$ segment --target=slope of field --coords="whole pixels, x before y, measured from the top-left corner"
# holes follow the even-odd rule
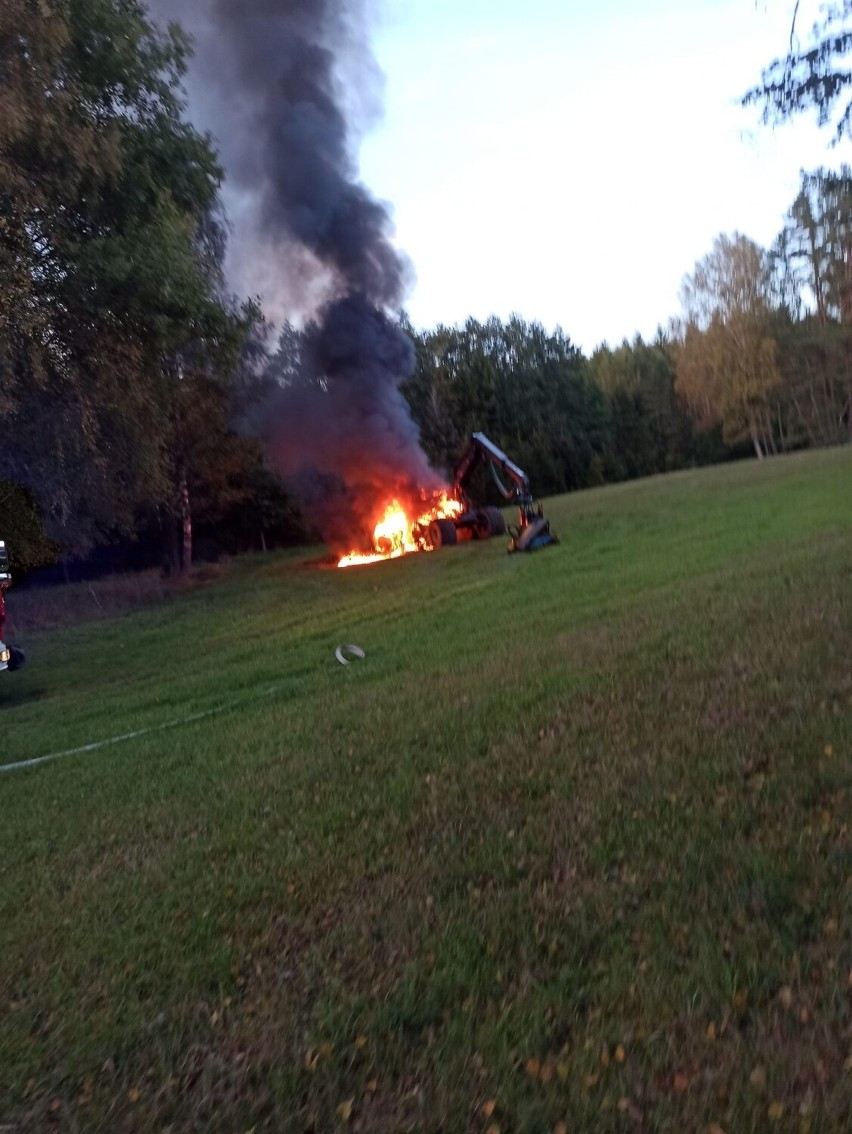
[[[501,540],[349,571],[321,569],[306,555],[270,556],[233,564],[223,579],[135,613],[33,636],[26,670],[0,677],[3,765],[135,733],[123,741],[0,775],[0,1128],[25,1131],[428,1131],[673,1130],[846,1130],[852,1107],[852,882],[850,868],[852,712],[852,448],[664,477],[552,500],[547,507],[561,545],[529,556],[507,556]],[[342,668],[334,647],[353,641],[367,657]]]

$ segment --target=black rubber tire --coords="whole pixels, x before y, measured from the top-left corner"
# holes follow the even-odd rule
[[[437,519],[432,521],[429,527],[429,535],[432,546],[436,549],[443,547],[456,545],[458,541],[456,528],[452,520],[448,519]]]
[[[11,656],[8,665],[9,671],[19,670],[25,664],[26,658],[24,653],[19,647],[9,646]]]
[[[484,518],[487,526],[487,538],[501,536],[506,533],[506,523],[503,514],[499,508],[493,506],[489,506],[481,509],[481,514]]]
[[[484,540],[490,538],[490,525],[485,509],[479,509],[473,515],[473,519],[472,536],[477,540]]]

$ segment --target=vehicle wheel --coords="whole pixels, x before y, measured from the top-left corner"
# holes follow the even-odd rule
[[[457,542],[457,532],[453,521],[449,519],[437,519],[432,521],[429,527],[429,531],[430,541],[434,549],[438,549],[442,547],[455,545]]]
[[[481,510],[481,514],[484,519],[487,526],[487,533],[484,538],[488,538],[500,536],[506,533],[506,523],[503,514],[499,508],[492,506],[488,506]]]
[[[10,659],[8,665],[9,670],[12,671],[19,669],[24,665],[26,660],[24,652],[19,648],[10,645]]]

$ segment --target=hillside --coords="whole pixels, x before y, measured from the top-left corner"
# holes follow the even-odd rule
[[[0,775],[0,1123],[22,1131],[453,1130],[520,1132],[635,1129],[844,1130],[852,1105],[852,900],[849,839],[852,721],[852,447],[654,478],[547,501],[559,547],[512,557],[499,540],[347,571],[319,567],[316,551],[235,561],[219,580],[132,613],[32,635],[25,670],[0,676],[4,765],[112,742]],[[352,641],[367,657],[342,668],[333,650]]]

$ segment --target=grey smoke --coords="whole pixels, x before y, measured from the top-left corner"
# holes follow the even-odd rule
[[[369,48],[371,3],[361,0],[149,0],[149,7],[158,20],[179,19],[195,40],[195,54],[187,81],[191,112],[197,123],[213,135],[226,172],[226,202],[234,223],[229,274],[242,293],[260,293],[273,318],[315,317],[306,346],[303,381],[277,395],[266,411],[266,429],[275,465],[285,475],[298,477],[317,517],[341,535],[353,515],[363,520],[389,485],[434,485],[437,480],[418,445],[416,428],[397,386],[413,371],[414,357],[410,341],[388,313],[400,309],[413,276],[408,261],[393,245],[393,224],[387,207],[358,181],[357,147],[361,131],[377,117],[380,75]]]
[[[417,514],[418,490],[439,488],[440,481],[419,446],[417,430],[398,386],[400,374],[410,373],[414,362],[412,342],[385,314],[357,294],[333,303],[320,324],[308,329],[303,340],[303,379],[278,394],[267,407],[270,412],[265,432],[273,452],[279,454],[279,463],[297,489],[307,515],[332,547],[346,551],[359,541],[363,548],[376,520],[375,509],[392,495]],[[310,375],[324,375],[321,386]]]

